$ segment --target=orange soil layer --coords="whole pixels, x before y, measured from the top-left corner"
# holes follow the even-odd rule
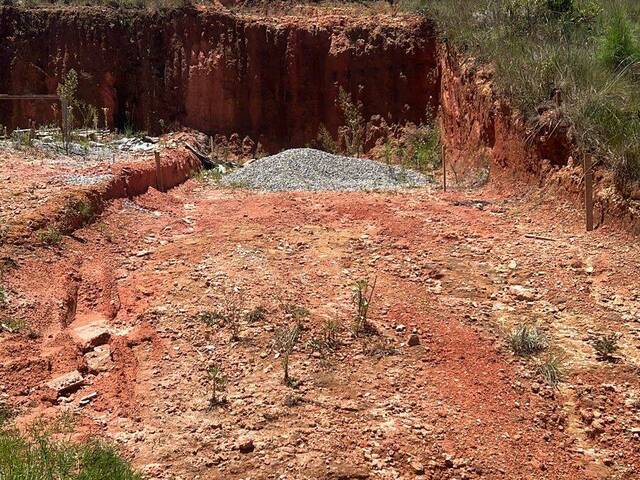
[[[92,432],[115,439],[135,465],[155,478],[378,478],[415,478],[424,468],[425,478],[559,479],[636,478],[639,470],[640,382],[638,375],[640,291],[638,287],[638,244],[605,228],[588,236],[572,212],[538,205],[535,199],[507,200],[493,190],[444,194],[421,190],[399,193],[254,193],[203,185],[192,180],[164,195],[153,190],[135,200],[113,201],[96,224],[82,229],[57,248],[33,250],[2,246],[8,302],[3,314],[27,321],[20,333],[0,333],[0,389],[20,411],[22,424],[41,414],[49,418],[67,410],[77,413],[79,433]],[[506,348],[504,331],[521,322],[537,322],[566,358],[567,378],[558,392],[546,387],[535,372],[535,361],[517,360]],[[280,362],[270,350],[275,328],[292,321],[283,311],[283,303],[294,303],[310,310],[301,340],[291,358],[291,373],[301,384],[295,389],[282,385]],[[240,324],[240,341],[231,342],[229,325],[208,326],[198,319],[198,313],[223,308],[235,288],[242,291],[245,309],[266,306],[266,318]],[[370,316],[379,334],[361,338],[350,335],[352,281],[378,275]],[[97,371],[72,335],[77,328],[98,322],[108,325],[110,356]],[[609,363],[596,360],[590,332],[622,331],[620,362]],[[340,347],[322,358],[307,345],[329,318],[341,321]],[[217,362],[227,375],[226,405],[209,410],[210,382],[205,371],[209,362]],[[58,399],[46,382],[76,368],[85,378],[80,390]],[[407,340],[414,328],[421,342],[409,348]],[[82,407],[79,400],[94,391],[98,397]],[[255,448],[248,454],[239,449],[249,438]],[[527,238],[532,232],[554,241]]]

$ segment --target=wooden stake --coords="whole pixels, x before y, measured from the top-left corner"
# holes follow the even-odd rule
[[[156,150],[155,155],[156,177],[156,185],[158,190],[162,192],[164,191],[162,179],[161,165],[160,160],[160,154]]]
[[[447,178],[446,165],[445,148],[443,144],[441,147],[441,156],[443,171],[443,191],[446,192],[447,190]]]
[[[594,223],[593,220],[593,180],[592,163],[590,155],[584,155],[585,200],[586,222],[586,231],[592,231]]]

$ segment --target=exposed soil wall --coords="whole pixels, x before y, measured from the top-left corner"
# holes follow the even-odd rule
[[[467,176],[484,167],[491,167],[491,176],[503,176],[511,190],[515,179],[520,179],[553,192],[575,204],[577,214],[582,215],[584,188],[584,174],[580,155],[576,147],[575,132],[571,123],[559,113],[560,109],[551,102],[538,108],[537,118],[527,121],[520,112],[512,108],[507,100],[494,91],[491,70],[477,66],[476,61],[457,55],[448,45],[442,44],[437,48],[441,86],[440,102],[442,139],[446,151],[448,168],[457,176]],[[594,171],[595,222],[597,226],[607,223],[615,223],[634,233],[640,233],[640,210],[638,202],[620,195],[607,169],[601,168]]]
[[[164,149],[160,157],[160,171],[161,179],[158,178],[154,159],[142,160],[113,166],[109,172],[114,176],[106,182],[84,187],[69,188],[62,194],[53,196],[41,206],[16,217],[9,231],[7,240],[13,243],[19,243],[33,239],[34,234],[43,229],[54,228],[63,234],[68,234],[92,220],[103,211],[106,203],[110,200],[132,197],[144,194],[151,188],[167,190],[181,184],[190,177],[193,172],[201,168],[200,161],[190,152],[183,148]],[[88,210],[80,211],[74,209],[73,204],[83,203]]]
[[[22,9],[0,8],[0,93],[55,93],[58,83],[68,69],[75,68],[80,74],[80,97],[96,106],[109,108],[109,126],[122,128],[128,124],[137,129],[155,132],[177,123],[211,134],[249,136],[269,150],[308,143],[316,137],[319,125],[324,122],[334,133],[342,122],[335,103],[339,85],[363,102],[366,118],[379,113],[389,122],[416,121],[423,119],[427,105],[436,106],[439,91],[435,42],[429,24],[422,19],[324,16],[320,19],[307,18],[266,20],[239,16],[224,11],[183,9],[162,13],[122,11],[104,8],[60,9]],[[26,126],[30,118],[40,123],[54,120],[55,113],[49,104],[33,102],[0,102],[0,123],[13,127]]]

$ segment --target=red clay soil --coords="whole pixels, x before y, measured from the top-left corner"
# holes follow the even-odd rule
[[[130,127],[160,134],[178,124],[211,134],[248,136],[269,151],[293,145],[301,146],[315,140],[321,123],[334,133],[343,122],[336,104],[340,86],[364,104],[364,116],[382,115],[388,123],[423,120],[427,107],[436,108],[439,90],[435,39],[430,26],[424,19],[399,14],[377,13],[367,8],[297,8],[294,17],[290,6],[247,14],[218,7],[190,7],[156,12],[98,7],[57,7],[32,9],[0,7],[0,93],[55,93],[67,70],[75,69],[79,74],[78,98],[98,108],[102,127],[104,107],[110,129]],[[28,126],[31,120],[44,125],[60,119],[47,102],[0,102],[0,123],[11,128]]]
[[[254,193],[190,181],[166,194],[153,190],[132,200],[114,200],[97,221],[51,249],[3,245],[3,284],[9,294],[2,315],[26,321],[19,333],[0,333],[0,390],[19,411],[22,425],[41,414],[50,419],[65,411],[75,413],[78,433],[89,432],[113,439],[132,462],[152,478],[291,479],[426,478],[560,479],[637,478],[640,467],[640,421],[638,243],[607,228],[586,235],[573,208],[542,204],[533,194],[511,199],[489,189],[445,194],[425,189],[396,193]],[[523,322],[536,322],[564,358],[565,377],[558,390],[548,387],[536,371],[536,359],[518,359],[507,348],[506,331]],[[291,373],[298,387],[284,386],[280,360],[271,348],[276,328],[294,323],[288,304],[306,308],[301,339],[291,357]],[[352,335],[354,280],[378,278],[369,317],[377,332],[363,336]],[[264,306],[266,315],[239,321],[239,340],[230,340],[232,328],[226,321],[204,323],[199,314],[228,309],[235,298],[246,312]],[[597,360],[592,342],[598,333],[622,331],[617,363]],[[223,404],[210,408],[211,384],[206,367],[215,362],[227,376]],[[60,396],[45,383],[76,368],[83,377],[83,385]],[[339,322],[339,347],[317,352],[312,347],[329,319]],[[103,325],[108,333],[88,346],[76,336],[83,326]],[[407,345],[414,331],[420,345]]]

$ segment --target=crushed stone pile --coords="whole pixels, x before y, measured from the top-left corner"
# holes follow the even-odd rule
[[[341,156],[310,148],[299,148],[286,150],[277,154],[256,160],[238,170],[223,177],[222,185],[237,186],[267,191],[347,191],[370,190],[390,190],[427,185],[432,179],[420,173],[399,166],[389,165],[366,159]]]

